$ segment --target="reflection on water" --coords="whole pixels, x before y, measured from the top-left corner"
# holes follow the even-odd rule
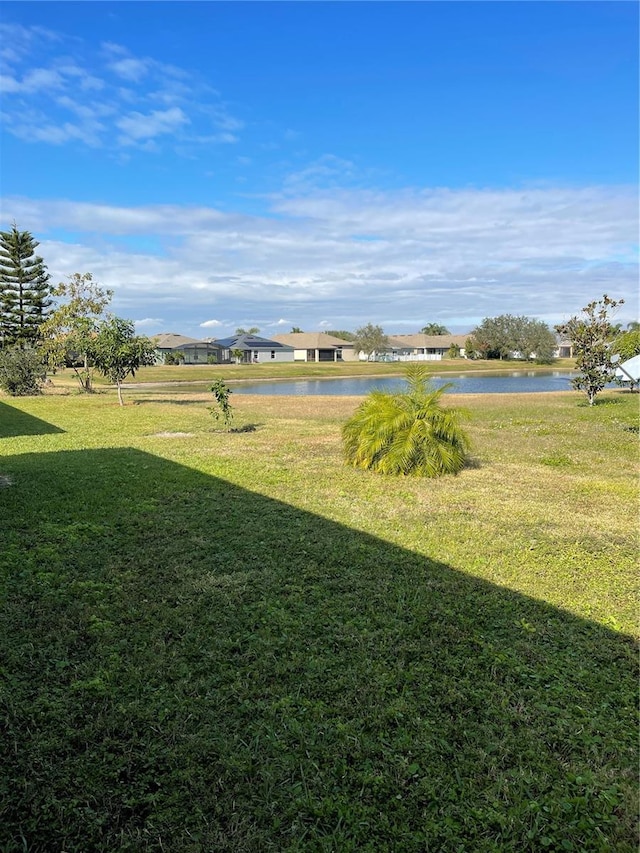
[[[374,378],[367,377],[288,380],[274,380],[242,383],[233,386],[233,393],[296,396],[329,395],[362,396],[374,389],[389,391],[401,391],[405,386],[405,380],[400,375]],[[432,376],[432,383],[436,388],[451,382],[450,393],[515,393],[565,391],[571,389],[570,380],[576,375],[569,371],[556,371],[538,372],[521,370],[507,373],[490,375],[464,374],[453,376]]]

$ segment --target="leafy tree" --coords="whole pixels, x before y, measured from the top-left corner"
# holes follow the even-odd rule
[[[572,380],[573,387],[585,392],[590,406],[594,405],[597,395],[615,375],[615,366],[610,359],[613,353],[610,339],[613,327],[609,314],[625,301],[613,300],[605,293],[601,300],[592,301],[582,309],[582,316],[574,316],[568,321],[555,327],[558,333],[572,342],[576,359],[576,366],[579,371],[579,376]]]
[[[355,334],[352,332],[340,330],[328,330],[324,333],[350,342],[355,339]]]
[[[302,333],[304,331],[300,328],[301,327],[293,326],[291,330],[291,333],[294,334]]]
[[[634,321],[636,320],[629,322],[627,325],[627,331],[640,331],[640,321]]]
[[[0,350],[0,388],[13,396],[28,396],[40,394],[46,377],[45,369],[41,358],[37,350],[31,347],[22,347],[15,346],[10,348],[6,347]]]
[[[624,332],[617,337],[612,347],[612,351],[620,356],[620,361],[623,362],[640,354],[640,328],[637,330],[632,330]]]
[[[142,366],[154,364],[155,358],[155,346],[148,338],[135,335],[135,328],[133,322],[112,315],[100,323],[97,333],[92,339],[89,355],[98,370],[111,382],[117,386],[119,403],[123,405],[121,385],[128,375],[135,376],[136,371]]]
[[[237,336],[244,335],[254,335],[259,333],[260,329],[254,326],[247,329],[240,327],[236,329],[235,333]]]
[[[447,354],[447,358],[452,359],[458,358],[460,354],[460,346],[452,342],[449,347]]]
[[[367,325],[357,329],[354,335],[353,342],[354,350],[365,353],[368,361],[374,353],[383,351],[389,347],[389,341],[381,326],[368,323]]]
[[[556,339],[550,328],[541,321],[522,316],[515,316],[508,314],[486,319],[472,332],[476,350],[485,358],[507,359],[512,353],[518,353],[521,358],[528,360],[534,357],[542,363],[548,363],[552,360],[556,345]]]
[[[548,364],[554,360],[554,356],[557,345],[556,337],[547,324],[541,321],[524,317],[517,317],[514,331],[513,350],[519,352],[522,358],[530,360],[534,357],[537,363]]]
[[[211,387],[216,403],[214,407],[209,407],[209,410],[217,421],[222,420],[225,430],[231,431],[233,419],[233,413],[229,398],[232,391],[222,378],[218,378]]]
[[[93,339],[97,332],[100,320],[104,318],[104,313],[112,298],[113,291],[102,288],[95,283],[91,273],[75,273],[67,277],[68,281],[59,283],[53,290],[53,296],[60,300],[66,300],[56,308],[41,326],[43,358],[48,366],[54,368],[64,365],[71,366],[75,373],[82,392],[92,392],[94,367],[89,355]]]
[[[479,326],[472,332],[476,345],[476,349],[483,358],[497,358],[502,359],[508,357],[512,347],[512,343],[508,325],[507,315],[494,318],[485,318]]]
[[[446,335],[451,333],[444,325],[442,325],[435,323],[429,323],[420,329],[420,333],[427,335],[435,336]]]
[[[241,363],[244,355],[244,351],[239,348],[235,348],[231,350],[231,355],[237,364]]]
[[[11,346],[16,344],[22,347],[35,345],[39,339],[41,326],[46,318],[51,304],[49,278],[43,259],[34,253],[39,244],[28,231],[19,231],[14,222],[11,231],[0,231],[0,346]]]
[[[441,407],[441,398],[450,383],[435,391],[429,384],[427,368],[423,365],[411,365],[406,372],[408,390],[403,393],[372,391],[342,429],[346,461],[355,467],[373,470],[385,474],[399,474],[432,477],[457,473],[464,465],[470,444],[467,436],[460,426],[462,411]]]

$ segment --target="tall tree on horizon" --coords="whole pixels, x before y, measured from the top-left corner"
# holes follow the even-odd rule
[[[0,231],[0,347],[17,345],[23,348],[35,345],[40,337],[40,326],[47,318],[51,304],[51,288],[46,266],[42,258],[34,253],[39,244],[28,231],[19,231],[14,221],[10,231]]]
[[[421,328],[420,333],[427,335],[431,335],[435,336],[446,335],[450,334],[450,332],[446,326],[433,322],[427,324]]]

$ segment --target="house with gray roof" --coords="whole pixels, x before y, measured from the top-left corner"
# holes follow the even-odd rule
[[[214,343],[221,349],[221,361],[225,362],[252,363],[278,363],[294,361],[294,351],[293,347],[279,341],[264,338],[251,334],[241,334],[218,340]]]
[[[181,353],[183,364],[207,364],[214,360],[218,362],[222,360],[222,348],[212,339],[199,340],[173,333],[162,333],[151,338],[156,348],[156,362],[163,364],[168,353],[176,354]]]

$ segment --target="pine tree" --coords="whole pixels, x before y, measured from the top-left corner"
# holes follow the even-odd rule
[[[6,232],[0,231],[0,347],[17,345],[23,348],[34,345],[38,341],[40,326],[48,316],[48,310],[52,304],[48,273],[43,259],[34,253],[39,244],[28,231],[19,232],[14,222],[11,231]]]

